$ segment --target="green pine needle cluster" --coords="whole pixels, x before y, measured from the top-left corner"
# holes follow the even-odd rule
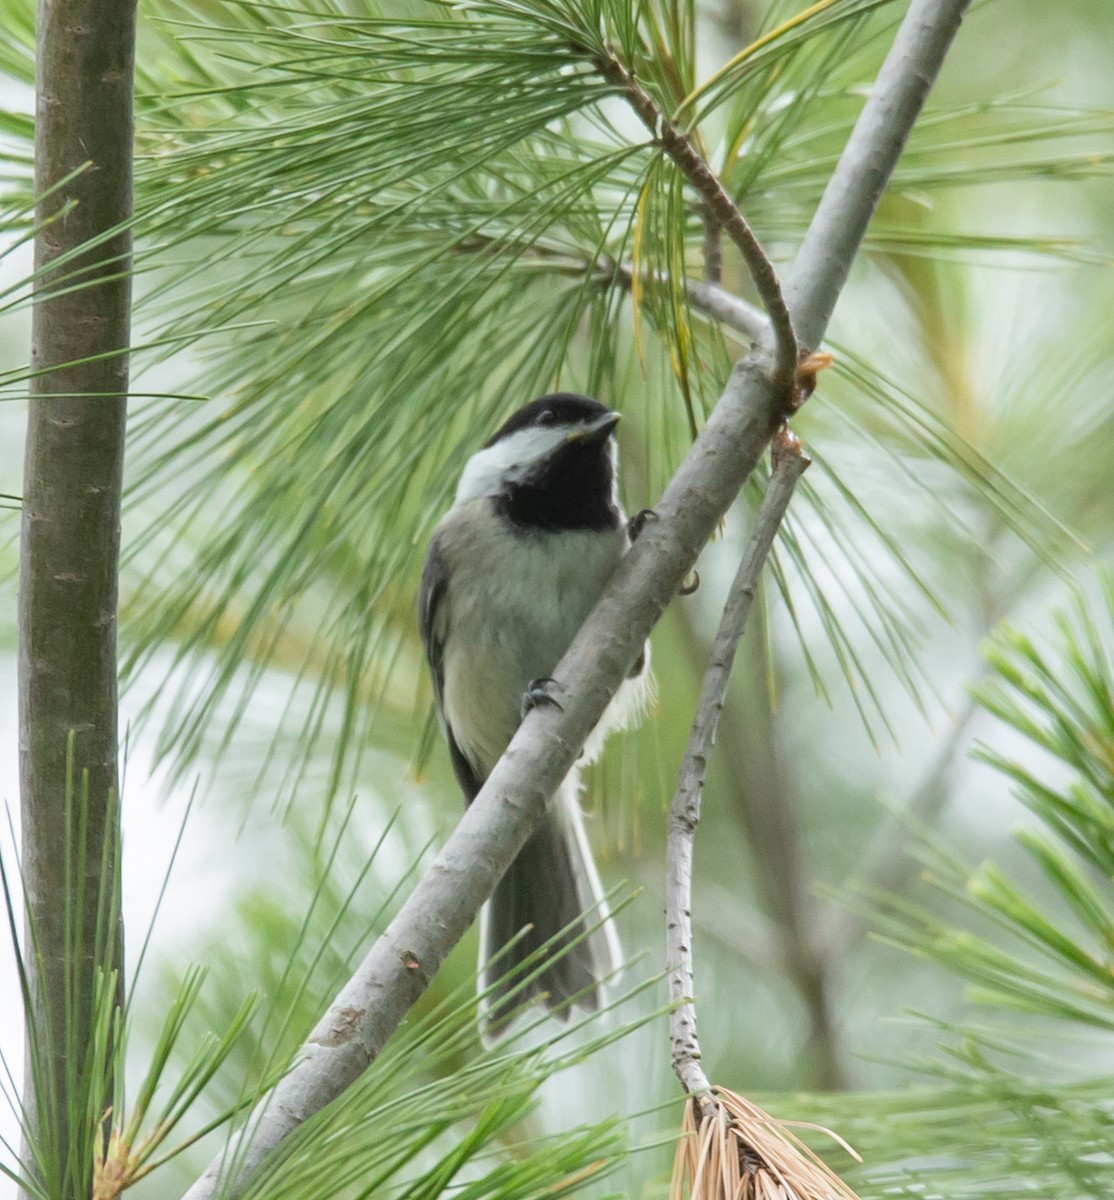
[[[923,1195],[926,1184],[948,1198],[1023,1194],[1027,1188],[1057,1198],[1105,1197],[1114,1189],[1114,1160],[1108,1152],[1114,1117],[1110,1102],[1114,1073],[1108,1038],[1114,1027],[1114,696],[1114,587],[1109,577],[1091,596],[1083,593],[1054,618],[1054,633],[1039,640],[1009,628],[1000,632],[987,651],[992,675],[980,691],[981,704],[1004,723],[979,755],[1014,783],[1016,794],[1037,820],[1014,834],[1024,858],[1007,868],[992,860],[972,868],[938,839],[924,849],[924,879],[952,904],[947,916],[897,897],[877,898],[877,920],[886,937],[918,956],[928,957],[968,982],[967,997],[978,1015],[967,1024],[937,1024],[943,1053],[915,1064],[933,1086],[894,1098],[887,1120],[871,1130],[877,1097],[850,1102],[838,1127],[867,1158],[864,1177],[879,1194]],[[841,1105],[822,1104],[823,1119],[834,1121]]]

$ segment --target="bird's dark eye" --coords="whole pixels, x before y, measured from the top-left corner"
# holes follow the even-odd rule
[[[545,425],[554,423],[556,419],[556,413],[551,409],[543,409],[538,415],[536,419],[538,424]]]

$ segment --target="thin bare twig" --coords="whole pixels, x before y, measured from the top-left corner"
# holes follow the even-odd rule
[[[700,1064],[693,993],[691,894],[693,837],[700,817],[701,796],[710,749],[714,741],[739,640],[742,636],[763,567],[798,480],[810,462],[794,436],[784,429],[775,441],[774,468],[744,556],[730,590],[715,640],[668,821],[666,907],[667,953],[670,998],[673,1003],[670,1025],[674,1070],[686,1091],[695,1096],[704,1109],[715,1106],[709,1095],[710,1086]]]
[[[770,322],[762,311],[719,285],[705,281],[690,280],[685,286],[687,296],[694,309],[709,317],[726,325],[740,333],[753,343],[758,343],[770,334]]]
[[[701,197],[704,220],[725,232],[740,251],[768,315],[774,342],[774,382],[779,391],[790,392],[795,382],[798,359],[798,342],[790,312],[776,272],[768,256],[732,198],[684,131],[664,115],[627,67],[611,54],[596,56],[596,65],[602,76],[619,90],[635,113]]]
[[[961,21],[970,0],[913,0],[819,205],[793,266],[787,293],[803,346],[818,346],[868,224]],[[693,1005],[689,1001],[675,1008],[671,1030],[675,1070],[687,1091],[707,1091],[707,1081],[700,1066]],[[667,919],[671,964],[678,963],[670,977],[671,996],[675,1001],[691,994],[691,950],[678,959],[675,944],[691,947],[691,923],[685,891],[680,900],[671,895],[666,902],[677,906]],[[670,818],[670,848],[691,819],[698,819],[703,761],[699,761],[699,773],[687,785],[683,774]],[[708,677],[682,771],[693,772],[701,752],[697,726],[709,722],[713,735],[718,714],[705,714]],[[676,871],[691,872],[691,833],[686,847],[678,847],[679,864],[666,867],[669,890],[677,886]],[[726,608],[714,648],[709,676],[715,671],[728,612]],[[774,312],[769,311],[775,342],[780,342]],[[676,937],[671,925],[683,913]]]
[[[738,913],[721,921],[717,915],[740,907],[740,897],[730,898],[728,889],[720,886],[718,896],[709,896],[709,909],[718,919],[700,922],[700,929],[726,940],[731,929],[749,957],[765,959],[764,969],[782,972],[789,978],[808,1010],[812,1031],[802,1048],[802,1061],[807,1063],[809,1083],[826,1091],[840,1091],[846,1084],[833,1020],[829,964],[839,959],[828,952],[829,940],[820,932],[801,842],[795,792],[776,745],[776,727],[765,682],[768,671],[765,637],[753,637],[742,680],[736,667],[735,700],[745,699],[747,704],[729,703],[721,715],[717,746],[724,765],[724,801],[737,815],[752,851],[757,880],[770,908],[769,927],[755,928],[756,915],[749,911],[740,937]],[[676,613],[676,623],[686,640],[692,662],[706,663],[709,647],[696,632],[686,606]],[[698,880],[695,901],[708,890],[709,880]]]

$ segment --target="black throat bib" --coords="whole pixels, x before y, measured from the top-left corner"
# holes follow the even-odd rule
[[[599,439],[572,441],[547,459],[525,480],[509,485],[496,501],[497,510],[522,529],[554,530],[604,530],[617,528],[621,518],[612,497],[614,477],[613,462],[608,443],[609,436]]]

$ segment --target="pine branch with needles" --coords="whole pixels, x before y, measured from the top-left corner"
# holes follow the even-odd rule
[[[635,660],[647,635],[688,575],[700,552],[787,415],[783,373],[761,350],[742,360],[733,370],[718,404],[655,509],[659,519],[649,522],[555,672],[555,690],[561,705],[532,710],[439,855],[312,1033],[296,1065],[261,1106],[232,1148],[236,1168],[230,1192],[234,1195],[273,1148],[310,1115],[344,1091],[374,1059],[468,926],[545,811],[547,801],[573,764],[579,750]],[[903,63],[891,86],[876,88],[856,125],[875,129],[881,147],[871,170],[826,193],[814,220],[838,224],[842,213],[872,212],[965,10],[966,0],[914,0],[900,27],[889,59]],[[857,238],[840,242],[847,269],[832,273],[822,263],[829,251],[813,240],[795,262],[792,277],[802,309],[809,314],[806,344],[818,345],[866,226],[861,221]],[[188,1200],[208,1200],[222,1179],[222,1155],[188,1192]],[[894,90],[911,101],[894,107]]]

